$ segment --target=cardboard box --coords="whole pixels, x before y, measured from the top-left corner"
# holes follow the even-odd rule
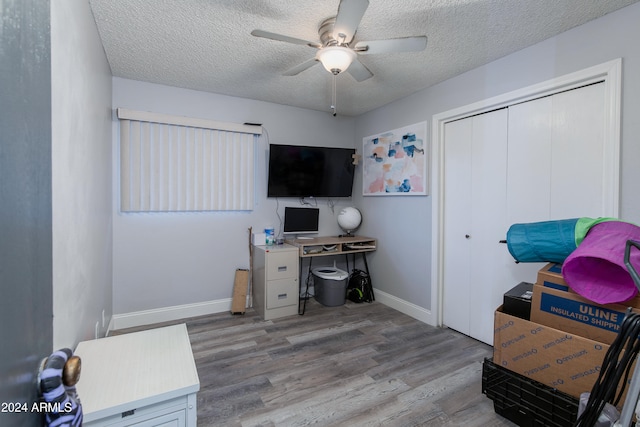
[[[549,263],[538,271],[536,284],[549,288],[566,291],[577,295],[566,282],[562,274],[562,264],[558,263]],[[640,308],[640,295],[639,295],[621,304],[624,305],[628,305],[636,308]]]
[[[603,360],[609,346],[603,343],[503,313],[501,306],[495,313],[494,346],[493,362],[498,365],[536,381],[578,398],[580,394],[591,390],[598,377]]]
[[[530,320],[591,339],[609,344],[613,342],[618,333],[628,307],[632,307],[633,311],[640,312],[640,296],[623,303],[602,305],[594,302],[578,294],[569,287],[562,275],[562,264],[556,263],[549,263],[539,270],[537,276],[537,281],[534,287]]]
[[[532,303],[530,320],[537,323],[558,329],[587,338],[609,344],[613,342],[617,336],[629,306],[620,304],[611,304],[601,305],[593,302],[575,293],[551,288],[535,284],[533,291]],[[640,313],[640,309],[633,307],[632,312]]]
[[[266,245],[266,234],[264,233],[252,233],[252,244],[256,246],[262,246]]]
[[[550,288],[561,290],[568,291],[570,290],[561,273],[562,268],[562,264],[558,263],[549,263],[539,270],[537,274],[537,284]]]

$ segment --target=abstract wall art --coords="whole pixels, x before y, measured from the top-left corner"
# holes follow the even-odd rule
[[[427,157],[429,153],[427,145],[427,122],[423,122],[363,138],[363,195],[367,196],[386,195],[427,195]]]

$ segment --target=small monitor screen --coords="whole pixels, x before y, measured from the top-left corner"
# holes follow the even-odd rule
[[[283,232],[286,234],[305,234],[318,233],[319,223],[319,208],[313,208],[285,207],[284,222],[284,227]]]

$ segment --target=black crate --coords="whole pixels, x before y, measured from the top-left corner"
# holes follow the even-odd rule
[[[513,372],[493,363],[492,359],[486,358],[483,364],[482,387],[482,393],[493,400],[495,412],[522,427],[546,426],[571,427],[577,418],[578,408],[578,399],[545,385]]]

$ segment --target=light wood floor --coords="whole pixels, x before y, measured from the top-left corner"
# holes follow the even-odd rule
[[[491,347],[449,329],[434,328],[379,303],[348,304],[338,307],[325,307],[310,299],[305,315],[264,321],[252,309],[243,315],[222,313],[174,322],[187,324],[201,385],[198,395],[198,426],[465,426],[516,426],[493,411],[493,402],[481,393],[482,361],[493,353]],[[168,324],[117,331],[114,335]]]

